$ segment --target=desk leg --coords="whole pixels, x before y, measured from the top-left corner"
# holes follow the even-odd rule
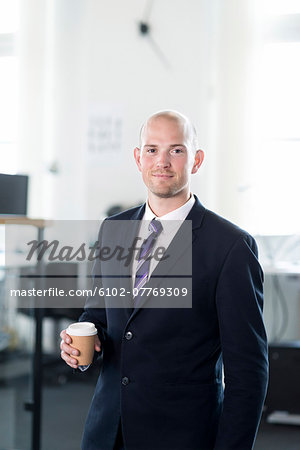
[[[32,432],[32,450],[40,450],[41,421],[42,393],[42,336],[43,314],[42,310],[36,307],[34,311],[35,321],[35,344],[33,360],[33,409]]]
[[[43,373],[43,366],[42,362],[43,356],[42,342],[43,330],[43,318],[44,312],[42,308],[34,308],[35,326],[35,342],[33,362],[33,409],[32,432],[32,450],[40,450],[41,430],[42,395]],[[45,289],[45,280],[44,276],[45,272],[44,268],[45,264],[42,259],[37,264],[37,281],[38,289]],[[38,228],[38,241],[41,242],[44,237],[44,228]]]

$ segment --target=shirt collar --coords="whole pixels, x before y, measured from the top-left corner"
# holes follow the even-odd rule
[[[180,207],[164,215],[159,217],[159,220],[175,220],[180,221],[185,220],[185,219],[189,213],[193,206],[195,202],[195,198],[193,194],[191,194],[191,196],[189,200],[184,204]],[[153,218],[157,218],[158,217],[154,214],[149,205],[148,201],[147,199],[144,217],[144,220],[149,220],[150,222]]]

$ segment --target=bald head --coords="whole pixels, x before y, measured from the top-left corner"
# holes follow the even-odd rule
[[[187,137],[191,147],[190,149],[196,153],[198,146],[197,136],[195,128],[188,118],[182,114],[176,111],[170,110],[163,111],[159,111],[150,116],[144,123],[141,128],[140,135],[140,149],[143,145],[144,136],[147,129],[151,124],[162,119],[173,121],[178,124],[179,128],[181,126],[185,136]]]

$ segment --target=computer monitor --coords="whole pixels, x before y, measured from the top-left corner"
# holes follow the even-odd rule
[[[0,215],[9,215],[26,216],[27,214],[28,181],[28,175],[20,175],[0,174]]]

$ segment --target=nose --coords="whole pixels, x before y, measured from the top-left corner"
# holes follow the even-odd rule
[[[157,157],[156,164],[157,167],[162,168],[166,168],[170,167],[170,159],[169,154],[164,152],[160,152]]]

